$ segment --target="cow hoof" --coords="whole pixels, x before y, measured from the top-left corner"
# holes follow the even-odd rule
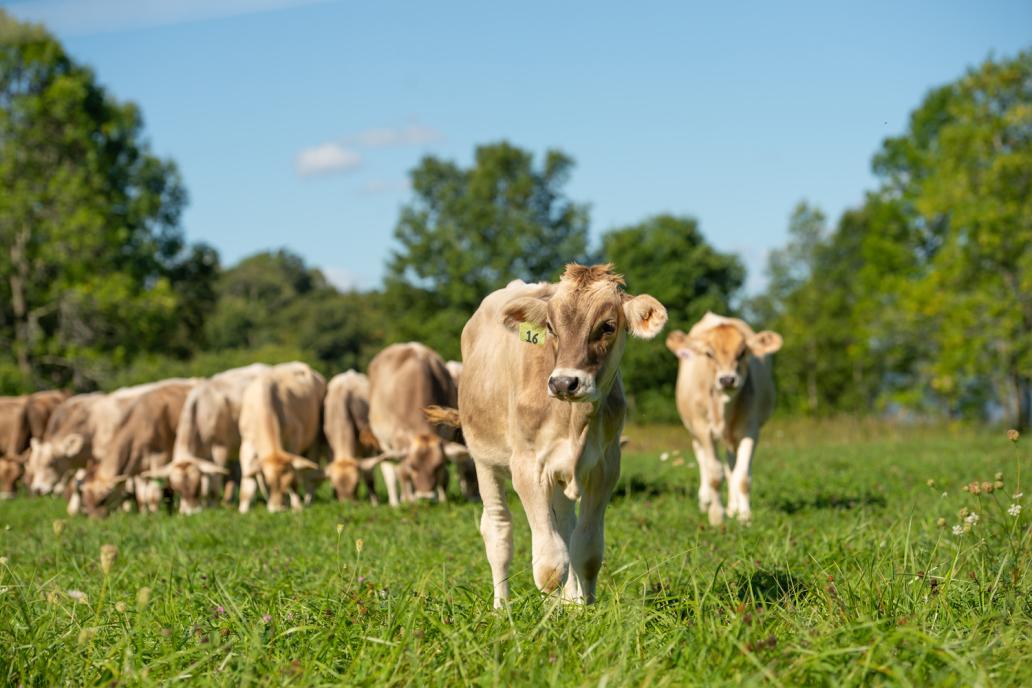
[[[722,524],[724,519],[724,509],[718,504],[715,503],[710,505],[708,512],[709,523],[713,526],[718,526]]]

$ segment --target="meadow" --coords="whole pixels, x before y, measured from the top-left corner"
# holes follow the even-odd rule
[[[511,608],[492,611],[489,573],[478,531],[479,505],[458,502],[393,508],[331,502],[326,485],[317,502],[300,514],[209,510],[194,517],[117,514],[103,521],[67,518],[61,500],[21,498],[0,504],[0,684],[7,685],[544,685],[1031,685],[1032,674],[1032,522],[1020,482],[1032,483],[1032,440],[1010,442],[1001,430],[946,426],[906,428],[854,421],[819,424],[774,421],[765,431],[754,467],[754,523],[710,528],[695,504],[698,474],[685,432],[675,427],[630,427],[622,479],[608,513],[606,557],[595,607],[565,606],[536,592],[530,572],[529,533],[515,498],[516,547]]]

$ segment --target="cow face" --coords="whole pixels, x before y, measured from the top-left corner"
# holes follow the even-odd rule
[[[712,387],[714,391],[733,396],[742,388],[748,376],[748,361],[750,356],[763,356],[776,352],[782,346],[782,337],[771,330],[750,335],[735,325],[726,323],[714,327],[694,337],[690,337],[680,330],[672,332],[667,339],[667,347],[678,357],[684,359],[697,359],[703,361],[712,377]]]
[[[179,512],[187,515],[198,513],[201,509],[207,483],[204,477],[220,474],[227,474],[226,470],[210,461],[194,457],[178,458],[170,463],[160,468],[144,472],[141,476],[156,479],[167,479],[170,488],[179,495],[180,499]]]
[[[447,467],[448,459],[445,453],[443,441],[438,436],[430,434],[419,434],[412,438],[408,451],[399,469],[402,478],[411,484],[415,499],[436,499],[437,489],[446,487],[448,479]]]
[[[0,461],[0,499],[9,499],[15,497],[15,484],[22,472],[22,463],[13,459],[3,458]]]
[[[72,433],[57,440],[40,441],[34,438],[31,440],[29,462],[31,476],[30,489],[35,494],[42,495],[49,494],[67,473],[81,461],[86,445],[85,437],[78,433]]]
[[[286,509],[284,501],[285,497],[290,496],[293,502],[297,495],[296,487],[300,481],[300,471],[307,470],[319,470],[318,464],[299,456],[284,453],[271,455],[260,460],[260,470],[268,492],[268,509],[271,513]]]
[[[127,476],[119,476],[112,478],[107,478],[94,474],[88,473],[79,486],[79,496],[82,511],[88,516],[95,518],[102,518],[107,516],[113,507],[122,502],[126,495],[125,488]]]
[[[325,468],[326,477],[331,482],[339,501],[351,501],[355,499],[360,478],[360,469],[357,461],[349,458],[337,458]]]
[[[549,298],[519,297],[509,302],[503,311],[504,324],[515,331],[522,322],[545,328],[547,333],[545,345],[553,348],[555,363],[547,381],[548,396],[567,401],[597,402],[607,394],[618,369],[627,334],[648,340],[660,332],[667,319],[666,309],[654,298],[648,295],[630,296],[622,291],[623,277],[613,273],[611,265],[584,266],[569,264],[557,289]]]

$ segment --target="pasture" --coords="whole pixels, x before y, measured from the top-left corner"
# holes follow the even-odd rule
[[[392,508],[331,502],[326,484],[317,503],[299,514],[210,510],[192,517],[117,513],[102,522],[65,516],[63,500],[19,497],[0,506],[0,683],[7,685],[497,685],[1032,685],[1032,535],[1029,511],[1011,509],[1022,480],[1032,479],[1032,444],[1027,437],[1013,445],[1000,431],[948,427],[905,429],[863,423],[795,424],[774,421],[766,428],[754,467],[754,524],[710,528],[695,504],[698,474],[685,431],[671,427],[629,427],[621,483],[608,512],[606,558],[600,579],[598,605],[585,608],[560,605],[536,591],[530,572],[529,533],[517,499],[511,500],[517,530],[510,609],[491,610],[490,577],[478,531],[479,505],[460,502]],[[102,567],[101,547],[117,545],[117,557]],[[992,493],[962,491],[972,481],[990,484]],[[681,451],[660,462],[660,452]]]

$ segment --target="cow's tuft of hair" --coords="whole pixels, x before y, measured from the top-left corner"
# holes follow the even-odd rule
[[[431,424],[457,428],[461,428],[461,423],[459,413],[457,409],[449,408],[436,405],[424,407],[423,412],[425,417]]]
[[[614,267],[612,263],[601,264],[590,266],[585,266],[574,262],[566,265],[561,281],[571,283],[576,289],[582,289],[590,286],[598,282],[604,282],[613,284],[622,287],[625,283],[623,275],[614,272]]]

